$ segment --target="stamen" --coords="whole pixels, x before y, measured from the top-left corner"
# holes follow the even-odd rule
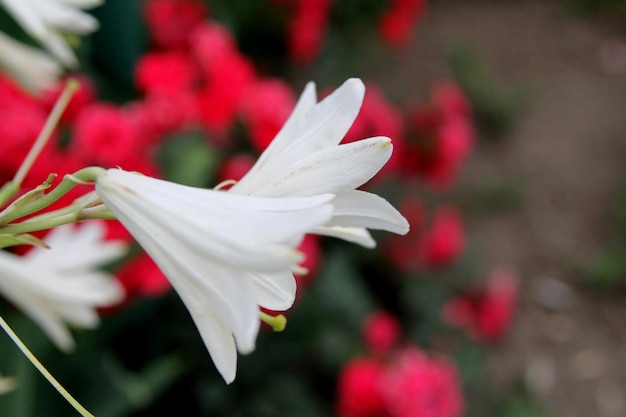
[[[275,332],[280,332],[284,330],[286,326],[287,320],[283,314],[279,314],[275,316],[270,315],[262,311],[259,311],[259,316],[261,320],[272,327]]]
[[[291,268],[291,269],[294,274],[299,275],[308,275],[309,271],[309,269],[303,266],[299,265],[296,265]]]
[[[230,179],[228,180],[223,181],[214,187],[214,191],[215,189],[216,191],[222,189],[227,186],[236,184],[238,182],[235,180]]]

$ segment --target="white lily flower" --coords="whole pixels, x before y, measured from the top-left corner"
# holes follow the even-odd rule
[[[5,8],[30,36],[37,40],[59,60],[65,65],[72,68],[77,66],[77,60],[71,48],[63,37],[64,33],[80,35],[86,35],[96,30],[99,25],[95,18],[81,10],[91,8],[101,4],[103,0],[0,0],[0,4]]]
[[[270,308],[282,303],[284,290],[282,280],[291,277],[291,271],[303,258],[296,249],[304,234],[329,220],[332,214],[332,206],[327,204],[334,196],[322,194],[311,197],[285,198],[268,198],[244,196],[222,191],[193,188],[112,168],[96,180],[96,191],[104,203],[130,232],[166,275],[188,309],[217,368],[228,384],[234,379],[236,371],[236,352],[249,353],[254,349],[259,327],[259,306]]]
[[[54,85],[63,71],[61,66],[50,56],[42,51],[17,41],[0,31],[0,67],[7,72],[24,87],[30,91],[35,92],[41,91]]]
[[[350,79],[318,104],[313,82],[307,85],[294,110],[283,127],[249,172],[228,191],[248,195],[273,197],[296,196],[310,196],[322,193],[331,193],[337,195],[331,202],[335,208],[333,216],[325,225],[316,229],[316,233],[340,238],[372,248],[376,245],[367,229],[379,229],[401,234],[407,233],[409,229],[408,221],[385,200],[377,195],[356,189],[374,176],[390,158],[392,151],[391,139],[384,137],[374,137],[346,144],[339,144],[357,117],[365,94],[365,85],[358,79]]]
[[[6,251],[0,251],[0,292],[35,321],[62,351],[71,351],[74,346],[74,341],[65,323],[87,328],[95,328],[100,322],[95,308],[114,305],[123,299],[124,295],[123,289],[113,276],[95,269],[120,257],[126,249],[126,245],[120,242],[103,240],[106,230],[104,223],[94,221],[85,224],[78,228],[72,225],[65,225],[52,230],[44,240],[50,249],[35,247],[22,257]]]

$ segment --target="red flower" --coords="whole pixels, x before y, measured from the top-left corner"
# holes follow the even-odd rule
[[[370,351],[380,356],[387,355],[398,341],[400,336],[401,329],[398,320],[392,315],[383,311],[379,311],[372,314],[366,319],[363,330],[365,342]]]
[[[345,365],[341,371],[337,384],[337,412],[340,417],[382,417],[387,416],[386,409],[386,405],[382,396],[381,384],[384,383],[382,379],[385,371],[383,364],[376,359],[368,358],[362,358],[353,360]]]
[[[99,164],[109,166],[116,166],[125,161],[131,160],[145,152],[142,148],[142,139],[138,135],[130,121],[119,108],[109,104],[95,103],[87,106],[80,112],[74,125],[72,146],[75,153],[86,164]]]
[[[255,162],[255,158],[247,154],[237,154],[225,160],[218,169],[217,176],[218,183],[230,180],[238,181],[251,169]]]
[[[444,306],[442,312],[443,319],[450,325],[465,329],[475,340],[490,342],[496,342],[504,335],[509,328],[513,319],[517,304],[518,288],[518,279],[511,271],[500,268],[494,270],[490,276],[484,288],[450,300]]]
[[[0,167],[0,179],[11,179],[16,172],[38,136],[46,120],[47,116],[46,111],[34,103],[26,101],[17,101],[3,107],[0,113],[0,154],[4,158]],[[56,139],[53,135],[48,147],[52,145]]]
[[[393,0],[391,6],[380,19],[379,24],[379,31],[383,40],[392,46],[398,46],[405,45],[410,39],[411,32],[417,21],[423,16],[426,6],[426,0]]]
[[[168,49],[180,49],[188,47],[188,35],[193,28],[201,23],[207,17],[207,10],[206,6],[202,1],[194,0],[150,0],[145,2],[144,14],[150,35],[156,47]]]
[[[330,9],[330,0],[298,0],[295,5],[295,14],[290,23],[288,29],[288,47],[291,58],[296,62],[302,64],[310,62],[318,56],[320,47],[325,30],[328,23],[328,17]]]
[[[65,78],[71,78],[76,80],[79,84],[78,90],[72,95],[71,99],[61,117],[61,122],[67,124],[72,124],[75,120],[77,116],[84,107],[94,101],[96,97],[96,89],[91,80],[87,77],[81,74],[73,74]],[[52,109],[65,87],[66,82],[61,80],[53,90],[46,91],[42,99],[43,103],[48,111]]]
[[[204,80],[204,84],[198,91],[197,102],[200,122],[214,134],[224,135],[233,122],[248,89],[255,82],[255,75],[252,63],[236,50],[236,46],[229,31],[224,27],[216,23],[200,25],[192,35],[192,47],[194,55],[199,62]]]
[[[401,160],[402,170],[405,175],[417,175],[426,181],[429,185],[439,188],[446,187],[451,184],[470,151],[474,141],[474,131],[470,113],[469,105],[462,93],[455,85],[447,81],[442,81],[434,85],[431,94],[431,103],[425,106],[418,107],[410,113],[408,123],[408,133],[406,143],[401,152]]]
[[[243,120],[249,132],[251,141],[253,146],[259,153],[265,150],[269,144],[280,130],[291,113],[295,105],[295,101],[292,90],[283,80],[274,79],[259,80],[246,91],[246,99],[242,102],[241,111]]]
[[[320,243],[320,239],[318,235],[310,234],[306,234],[297,249],[304,254],[305,258],[303,262],[300,263],[300,266],[306,269],[306,274],[296,274],[296,278],[298,282],[299,286],[304,286],[312,280],[316,275],[319,269],[321,263],[322,251]]]
[[[140,57],[135,67],[134,74],[134,79],[135,85],[141,92],[177,92],[181,90],[191,90],[196,83],[198,78],[197,69],[192,58],[188,53],[176,51],[169,51],[165,52],[150,52],[145,54]]]
[[[169,135],[194,126],[198,121],[197,101],[194,95],[187,91],[181,90],[173,91],[173,90],[149,94],[140,101],[125,110],[126,117],[131,121],[138,137],[142,138],[142,142],[149,146],[157,144]]]
[[[460,384],[459,375],[454,365],[444,358],[429,356],[417,348],[409,347],[396,357],[387,369],[384,376],[383,397],[389,411],[389,415],[395,417],[460,417],[464,409],[464,400]]]
[[[444,267],[449,265],[455,261],[460,255],[464,249],[465,242],[462,223],[460,215],[456,209],[452,207],[444,207],[437,210],[434,215],[430,228],[424,232],[421,237],[419,246],[416,254],[421,264],[433,268]]]
[[[384,249],[390,262],[400,269],[406,272],[412,272],[427,268],[440,268],[448,266],[457,260],[463,251],[465,244],[465,238],[460,213],[454,208],[450,206],[437,208],[429,224],[425,220],[425,210],[421,202],[416,199],[406,199],[400,203],[400,211],[407,219],[411,225],[411,229],[406,236],[391,236],[387,239]]]
[[[148,255],[142,252],[142,254],[125,263],[116,273],[117,278],[124,287],[128,296],[137,295],[144,295],[154,297],[160,296],[167,292],[171,287],[169,282],[155,263]]]

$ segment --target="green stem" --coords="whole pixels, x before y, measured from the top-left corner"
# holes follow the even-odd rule
[[[85,209],[81,206],[70,206],[59,210],[43,214],[16,224],[10,224],[0,228],[0,234],[16,234],[27,233],[54,228],[62,225],[79,222],[87,220],[111,220],[116,218],[105,206]]]
[[[77,80],[73,79],[68,79],[65,87],[48,117],[38,137],[13,178],[13,183],[19,188],[22,182],[30,169],[50,138],[69,102],[73,94],[80,86]]]
[[[64,398],[70,405],[84,417],[96,417],[85,409],[49,372],[45,367],[35,356],[22,341],[1,316],[0,317],[0,326],[7,334],[19,349],[33,365],[48,381]]]
[[[105,169],[100,167],[88,167],[78,171],[71,175],[66,175],[60,184],[43,197],[23,207],[12,210],[4,215],[0,215],[0,225],[5,225],[14,220],[31,214],[41,210],[54,203],[78,184],[92,182],[96,180],[98,176],[105,172]]]
[[[12,181],[10,181],[3,185],[0,189],[0,209],[15,195],[16,195],[19,190],[19,185]]]

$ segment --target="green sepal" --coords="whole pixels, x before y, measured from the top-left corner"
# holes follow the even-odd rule
[[[33,235],[27,233],[14,235],[10,234],[0,234],[0,249],[12,246],[19,245],[30,245],[48,249],[48,246],[44,242]]]
[[[50,174],[46,180],[41,184],[35,188],[27,192],[18,198],[3,211],[0,215],[5,215],[19,208],[25,207],[39,200],[46,195],[45,190],[49,189],[57,175],[58,174]]]

